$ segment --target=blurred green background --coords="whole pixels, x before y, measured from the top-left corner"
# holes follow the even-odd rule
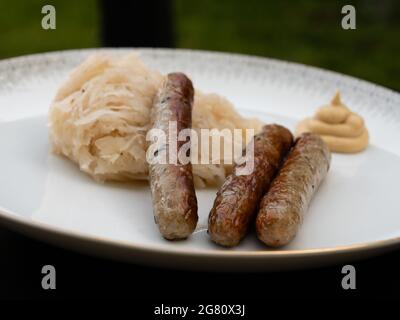
[[[314,0],[283,1],[247,0],[174,0],[173,5],[176,47],[236,52],[269,57],[298,62],[333,70],[368,80],[400,91],[400,0],[366,0],[360,1]],[[46,51],[101,46],[100,31],[100,11],[96,0],[76,1],[78,0],[60,1],[23,0],[7,1],[1,0],[0,5],[0,58]],[[57,31],[46,31],[41,28],[41,7],[46,4],[54,4],[57,12]],[[355,5],[357,12],[357,30],[343,30],[341,26],[341,7],[346,4]],[[132,12],[132,19],[139,13]]]

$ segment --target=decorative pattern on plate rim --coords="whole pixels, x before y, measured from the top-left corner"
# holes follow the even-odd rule
[[[0,61],[0,93],[6,93],[16,87],[23,88],[27,86],[35,75],[41,73],[42,79],[47,76],[56,79],[66,75],[60,72],[60,67],[65,68],[65,72],[77,65],[87,56],[96,52],[101,52],[120,55],[128,53],[134,50],[140,53],[143,59],[153,67],[164,71],[175,70],[178,66],[181,71],[188,72],[206,73],[210,77],[215,77],[222,81],[239,80],[244,82],[255,81],[277,87],[284,86],[292,90],[316,95],[322,92],[324,99],[329,99],[332,92],[338,88],[348,97],[347,104],[356,105],[354,111],[368,112],[370,116],[379,117],[388,124],[400,126],[400,94],[394,91],[372,83],[342,74],[296,63],[267,58],[239,54],[192,50],[186,49],[128,48],[97,48],[88,49],[60,51],[30,55],[7,59]]]

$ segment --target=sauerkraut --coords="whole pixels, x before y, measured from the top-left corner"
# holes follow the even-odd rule
[[[79,165],[80,169],[99,181],[113,180],[124,181],[147,178],[148,170],[146,158],[146,134],[150,127],[150,112],[155,95],[164,78],[162,74],[148,68],[135,53],[120,57],[115,57],[102,54],[92,55],[74,70],[63,85],[59,89],[51,105],[49,113],[50,140],[53,151],[57,154],[64,155]],[[215,94],[205,94],[196,90],[193,109],[192,124],[194,129],[241,129],[252,128],[258,131],[263,123],[255,119],[245,119],[239,115],[229,101]],[[219,185],[225,178],[229,165],[219,164],[193,164],[193,170],[196,186]]]

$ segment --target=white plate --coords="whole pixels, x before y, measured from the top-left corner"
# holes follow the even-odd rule
[[[252,233],[235,249],[222,249],[211,243],[206,232],[207,215],[212,205],[216,190],[197,190],[200,217],[196,233],[187,241],[169,242],[161,238],[154,224],[149,189],[146,183],[128,184],[97,184],[67,160],[50,154],[48,148],[47,110],[57,88],[71,69],[94,51],[90,50],[60,52],[22,57],[0,61],[0,221],[14,229],[51,242],[78,250],[139,263],[195,269],[248,271],[276,270],[343,262],[392,249],[400,245],[400,202],[399,195],[400,167],[400,94],[360,80],[310,67],[267,59],[238,55],[182,50],[139,49],[142,57],[149,65],[162,71],[183,71],[191,76],[196,87],[205,91],[216,92],[229,98],[244,115],[257,116],[268,122],[278,122],[293,129],[298,120],[313,113],[316,107],[329,102],[336,90],[341,89],[345,103],[364,117],[371,134],[371,145],[365,152],[354,155],[334,155],[330,172],[314,199],[296,239],[284,249],[270,250],[261,245]],[[113,50],[114,54],[123,54],[131,50]]]

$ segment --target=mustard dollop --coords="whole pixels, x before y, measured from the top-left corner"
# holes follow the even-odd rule
[[[320,135],[322,139],[326,142],[329,148],[332,152],[349,153],[353,153],[362,151],[368,146],[369,140],[369,134],[362,117],[349,110],[347,106],[342,103],[339,90],[329,105],[320,107],[312,118],[306,118],[299,123],[296,130],[296,134],[299,135],[304,132],[312,132]]]

